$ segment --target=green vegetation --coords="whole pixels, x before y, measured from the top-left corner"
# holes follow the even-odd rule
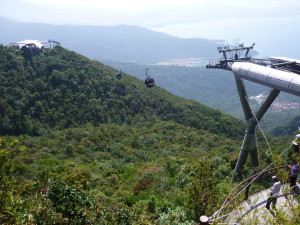
[[[209,179],[208,175],[222,176],[222,180],[229,177],[232,169],[229,165],[229,154],[235,150],[228,139],[220,140],[217,135],[212,135],[206,132],[169,122],[162,122],[151,126],[136,127],[121,125],[104,125],[97,127],[72,128],[62,131],[51,132],[44,136],[34,137],[26,136],[19,136],[19,142],[14,141],[13,137],[8,138],[8,143],[18,143],[14,149],[4,147],[13,157],[6,157],[10,166],[10,173],[5,173],[8,180],[14,177],[14,183],[5,192],[10,200],[3,209],[2,222],[13,221],[17,223],[21,221],[20,216],[30,213],[33,217],[34,223],[41,221],[48,223],[66,218],[82,223],[83,218],[93,221],[108,221],[112,222],[117,221],[127,224],[131,221],[144,223],[171,219],[167,215],[173,210],[186,216],[180,220],[196,220],[199,213],[198,208],[193,207],[191,203],[196,199],[204,205],[208,199],[202,199],[201,188],[196,185],[197,178],[204,180]],[[210,214],[217,204],[211,208],[205,207],[201,212]],[[226,165],[226,169],[222,171],[222,175],[217,173],[215,168]],[[217,194],[213,188],[211,193],[206,190],[204,195],[212,197]],[[20,200],[21,207],[14,211],[16,199]],[[210,162],[211,155],[221,155]],[[212,162],[223,162],[214,168]],[[219,147],[222,142],[224,146],[222,154]],[[197,195],[193,194],[192,190],[197,191]],[[25,151],[18,150],[22,146]],[[58,212],[60,216],[56,218]]]
[[[29,59],[24,58],[21,51],[6,47],[0,46],[0,130],[2,137],[0,141],[0,224],[196,224],[200,215],[210,215],[217,210],[234,184],[232,180],[235,163],[239,153],[241,138],[245,124],[240,121],[192,101],[177,97],[158,87],[147,89],[142,81],[125,74],[121,80],[115,79],[116,70],[59,47],[47,50],[42,54]],[[273,159],[265,153],[268,148],[259,135],[259,148],[262,159],[261,169]],[[268,137],[274,154],[280,153],[286,144],[286,140]],[[245,176],[256,172],[247,165],[245,169]]]
[[[297,116],[287,121],[279,126],[278,126],[272,130],[271,134],[276,135],[274,136],[284,135],[288,135],[295,132],[295,131],[299,130],[300,118],[300,116]]]

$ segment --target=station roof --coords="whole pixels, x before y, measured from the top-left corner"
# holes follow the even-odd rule
[[[30,40],[23,40],[25,41],[16,42],[16,43],[20,49],[24,46],[29,45],[34,45],[38,48],[41,49],[47,41]]]

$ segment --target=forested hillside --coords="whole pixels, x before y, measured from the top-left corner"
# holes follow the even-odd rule
[[[51,128],[63,129],[86,123],[97,125],[106,123],[133,124],[147,121],[153,123],[158,120],[170,121],[209,131],[216,134],[221,134],[228,137],[239,137],[244,126],[240,121],[192,101],[185,100],[175,96],[158,87],[147,89],[141,80],[125,75],[120,81],[115,78],[116,71],[98,62],[90,60],[73,52],[68,51],[60,47],[46,51],[42,54],[27,60],[22,56],[22,52],[11,48],[0,46],[1,57],[0,66],[1,98],[0,118],[2,122],[0,126],[1,134],[25,134],[37,135],[46,129]]]
[[[58,46],[53,49],[46,49],[43,53],[32,58],[24,57],[21,51],[8,47],[0,46],[0,140],[0,224],[62,224],[67,225],[78,224],[124,225],[139,224],[187,224],[198,224],[199,215],[211,215],[220,207],[225,197],[236,183],[233,171],[238,156],[245,123],[195,102],[175,96],[160,87],[146,88],[143,81],[126,74],[120,79],[116,79],[116,70]],[[285,163],[286,158],[278,155],[290,140],[268,137],[269,143],[263,142],[262,136],[258,135],[259,151],[261,158],[261,167],[253,169],[247,164],[244,171],[246,177],[263,168],[275,158],[277,163]],[[270,142],[274,157],[266,153]]]
[[[275,135],[276,136],[284,135],[288,135],[295,132],[296,130],[300,131],[300,116],[297,116],[289,120],[277,127],[272,130],[271,134]]]

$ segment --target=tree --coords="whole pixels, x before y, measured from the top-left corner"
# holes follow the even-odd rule
[[[193,219],[198,221],[199,216],[204,215],[210,215],[212,212],[212,206],[216,206],[216,200],[218,197],[215,188],[218,182],[214,179],[212,167],[211,163],[209,161],[200,159],[193,168],[194,172],[194,179],[191,184],[187,189],[188,201],[188,208],[190,208],[193,213]]]
[[[12,163],[11,159],[13,152],[17,150],[18,141],[16,140],[9,142],[4,138],[1,137],[0,140],[0,224],[12,224],[14,220],[16,211],[14,209],[14,204],[16,204],[14,200],[14,186],[15,180],[13,179],[14,175],[13,172],[13,168],[14,164]],[[20,150],[25,150],[25,146],[21,146]]]

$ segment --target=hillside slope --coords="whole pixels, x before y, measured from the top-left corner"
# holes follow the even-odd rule
[[[106,123],[119,123],[134,124],[145,121],[151,123],[160,120],[170,121],[230,137],[239,137],[244,126],[242,122],[198,103],[175,96],[165,90],[158,87],[147,89],[143,82],[131,76],[125,75],[120,81],[115,78],[116,71],[109,67],[96,61],[92,61],[80,55],[60,47],[49,49],[42,54],[27,60],[22,56],[22,52],[9,47],[0,46],[0,71],[1,91],[0,112],[1,120],[0,129],[2,135],[27,133],[37,135],[44,129],[53,128],[67,128],[87,123],[95,125]]]
[[[280,126],[276,127],[277,128],[272,129],[271,134],[277,136],[284,135],[288,135],[296,133],[294,132],[300,129],[300,116],[295,116],[295,117],[287,121]]]

